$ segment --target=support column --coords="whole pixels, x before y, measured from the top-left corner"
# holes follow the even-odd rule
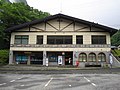
[[[73,64],[75,67],[76,64],[77,59],[78,61],[78,52],[77,51],[73,51]]]
[[[46,65],[46,55],[47,55],[45,50],[44,52],[43,50],[43,65]]]
[[[27,65],[30,65],[30,54],[28,57]]]
[[[76,44],[76,36],[77,35],[73,34],[72,39],[72,44]]]
[[[13,51],[11,49],[9,52],[9,64],[13,64]]]
[[[44,35],[43,38],[43,44],[47,44],[47,35]]]

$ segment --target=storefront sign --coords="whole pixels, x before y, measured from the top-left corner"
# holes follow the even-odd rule
[[[48,58],[46,58],[46,66],[48,66]]]
[[[62,56],[58,56],[58,64],[61,65],[62,65]]]

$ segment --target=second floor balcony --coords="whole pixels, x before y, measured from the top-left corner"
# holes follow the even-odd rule
[[[66,44],[62,44],[54,45],[56,44],[50,45],[52,44],[48,45],[50,44],[40,44],[42,45],[38,44],[29,44],[25,45],[21,44],[17,45],[19,44],[11,44],[10,47],[24,47],[29,48],[27,47],[34,48],[109,48],[112,46],[109,44],[68,44],[64,45]]]

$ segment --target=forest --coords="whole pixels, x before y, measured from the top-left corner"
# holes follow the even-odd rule
[[[0,0],[0,49],[9,49],[9,44],[10,36],[9,34],[4,32],[7,28],[12,27],[16,25],[22,24],[28,22],[38,19],[41,19],[46,17],[50,15],[48,12],[39,11],[38,9],[33,9],[35,8],[28,6],[30,5],[26,5],[23,3],[9,3],[4,0]]]

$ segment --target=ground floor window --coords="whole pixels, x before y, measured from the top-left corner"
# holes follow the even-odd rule
[[[96,60],[96,54],[94,53],[90,53],[88,57],[89,62],[95,62]]]
[[[32,52],[31,56],[30,57],[31,64],[41,64],[42,66],[43,62],[43,53],[41,52]]]
[[[48,52],[48,56],[49,62],[58,62],[58,56],[62,56],[62,53],[60,52]]]
[[[28,57],[27,55],[16,55],[16,62],[20,63],[25,64],[27,63]]]
[[[79,56],[79,61],[82,62],[86,62],[87,60],[87,55],[85,53],[81,53]]]
[[[98,56],[98,61],[101,62],[105,62],[106,61],[106,57],[104,53],[99,53]]]

